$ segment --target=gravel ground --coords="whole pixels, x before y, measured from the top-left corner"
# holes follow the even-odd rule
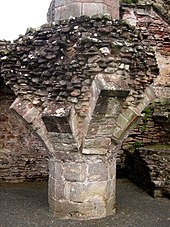
[[[84,221],[64,220],[60,220],[56,218],[49,212],[47,200],[47,182],[28,183],[12,184],[8,184],[0,183],[0,227],[66,227],[115,227],[113,226],[126,227],[138,226],[141,227],[170,227],[170,200],[164,198],[158,199],[154,199],[145,193],[144,191],[137,187],[128,180],[126,179],[119,179],[117,182],[117,213],[114,215],[103,219]]]

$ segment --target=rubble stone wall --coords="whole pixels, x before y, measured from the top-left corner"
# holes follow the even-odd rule
[[[122,10],[121,11],[123,20],[124,19],[130,24],[136,27],[136,29],[140,30],[141,33],[143,37],[143,42],[148,43],[155,50],[158,64],[159,65],[160,73],[158,78],[154,82],[155,86],[169,86],[170,84],[169,76],[170,74],[170,69],[169,65],[170,63],[170,28],[169,24],[163,16],[156,11],[155,10],[152,5],[143,5],[139,6],[122,6]]]
[[[15,93],[17,97],[11,106],[35,131],[42,139],[50,152],[49,185],[49,204],[56,215],[65,218],[71,218],[84,219],[104,217],[115,213],[115,155],[125,137],[141,114],[141,111],[156,97],[151,84],[158,74],[158,69],[153,50],[147,45],[143,44],[139,33],[122,21],[114,21],[107,15],[99,15],[91,17],[85,16],[59,21],[55,24],[47,24],[36,30],[29,30],[11,45],[9,51],[1,56],[2,68],[2,77]],[[99,118],[103,121],[101,125]]]
[[[39,139],[35,136],[33,132],[25,123],[22,119],[21,119],[11,110],[9,108],[15,97],[14,96],[4,95],[0,93],[0,181],[11,182],[17,182],[33,180],[47,180],[48,176],[48,155],[47,151],[42,144]]]
[[[170,73],[169,69],[170,59],[170,27],[167,21],[161,15],[157,13],[152,6],[127,6],[123,8],[123,18],[140,30],[143,37],[143,41],[150,44],[154,49],[156,53],[156,56],[160,71],[159,76],[154,82],[155,90],[158,98],[144,112],[144,117],[138,125],[129,136],[124,143],[121,150],[118,152],[117,159],[117,170],[118,176],[128,176],[154,196],[170,195],[169,162],[170,164],[169,156],[170,132],[169,134],[170,126],[169,118],[170,114],[169,103],[170,87]],[[151,149],[147,149],[148,145]],[[139,180],[141,177],[143,180]]]
[[[46,149],[40,140],[33,132],[29,127],[15,112],[10,109],[11,104],[12,104],[16,97],[10,88],[4,84],[2,77],[0,77],[0,182],[17,182],[39,180],[48,180],[48,154]],[[6,52],[11,42],[0,41],[0,48],[3,54]]]

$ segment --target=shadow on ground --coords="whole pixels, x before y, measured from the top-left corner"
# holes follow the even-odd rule
[[[137,187],[128,180],[126,179],[119,179],[117,182],[117,212],[115,215],[102,219],[86,221],[60,220],[54,217],[49,211],[47,199],[47,183],[45,182],[30,183],[10,184],[0,184],[0,227],[55,227],[115,227],[113,226],[126,227],[136,226],[143,227],[170,227],[170,200],[164,198],[158,199],[154,199],[148,195],[142,190]]]

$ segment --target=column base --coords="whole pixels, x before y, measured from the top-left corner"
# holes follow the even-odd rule
[[[58,201],[53,199],[49,199],[49,203],[50,211],[54,216],[60,219],[64,219],[83,220],[98,219],[107,217],[108,216],[115,214],[116,210],[115,205],[115,198],[109,199],[107,202],[107,206],[105,203],[102,199],[93,197],[93,199],[91,199],[82,203],[71,202],[66,200]]]

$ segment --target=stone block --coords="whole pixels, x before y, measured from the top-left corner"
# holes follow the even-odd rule
[[[116,178],[112,179],[107,182],[107,190],[106,195],[107,199],[111,198],[111,197],[115,196],[116,192]]]
[[[69,202],[70,198],[70,191],[72,183],[73,182],[70,182],[66,181],[64,187],[64,196]]]
[[[143,99],[142,100],[142,101],[138,106],[137,108],[141,111],[143,111],[145,107],[146,107],[152,102],[148,96],[146,94]]]
[[[107,163],[102,162],[98,162],[96,163],[90,163],[88,169],[88,179],[91,183],[92,180],[92,182],[97,181],[107,181],[108,179],[108,167]]]
[[[104,198],[103,200],[103,197],[99,195],[95,195],[88,197],[84,202],[84,210],[86,210],[86,214],[85,215],[91,218],[100,217],[100,218],[105,217],[106,213],[106,203]]]
[[[60,163],[53,159],[50,159],[49,162],[49,176],[56,180],[61,180],[62,178],[62,167],[61,163]]]
[[[44,122],[43,122],[40,114],[38,115],[37,116],[32,122],[32,125],[35,131],[36,130],[43,128],[41,127],[45,128]]]
[[[75,142],[72,134],[66,133],[57,133],[51,132],[53,133],[49,133],[49,142],[52,144],[53,148],[53,153],[57,154],[58,153],[63,153],[67,154],[67,152],[76,152],[78,151],[76,142]]]
[[[104,201],[106,197],[107,187],[107,182],[105,181],[101,181],[103,182],[96,182],[78,183],[73,183],[71,184],[70,193],[70,200],[74,202],[83,202],[88,201],[91,199],[89,198],[97,197],[101,197]]]
[[[32,108],[32,104],[30,108],[26,108],[28,107],[28,102],[30,105],[30,102],[24,101],[23,102],[20,98],[16,98],[15,100],[10,107],[10,109],[14,109],[19,115],[23,116],[27,113],[28,109]]]
[[[81,11],[82,3],[78,2],[80,3],[73,3],[66,5],[62,6],[61,9],[61,18],[63,19],[67,19],[71,17],[79,17],[81,15]]]
[[[145,93],[150,100],[150,102],[154,101],[156,98],[155,92],[153,87],[152,89],[151,85],[150,87],[146,88]]]
[[[38,135],[40,135],[41,138],[45,141],[49,140],[48,139],[48,135],[45,125],[42,124],[42,125],[41,129],[40,127],[36,129],[35,129],[34,125],[36,124],[33,124],[33,127]]]
[[[94,3],[83,3],[82,10],[82,14],[90,16],[92,16],[96,14],[104,14],[108,13],[107,10],[107,6],[102,3],[96,3],[92,2]]]
[[[57,153],[58,151],[61,152],[59,151],[70,152],[77,152],[77,147],[75,143],[71,144],[70,142],[70,144],[62,142],[53,144],[54,145],[54,149]]]
[[[22,117],[29,123],[30,123],[39,115],[39,111],[34,107],[31,108],[31,109],[27,111],[25,115]]]
[[[138,109],[141,114],[142,112],[145,108],[147,106],[145,101],[143,99],[142,102],[140,102],[136,108]],[[148,99],[147,97],[147,101],[148,100],[147,103],[148,103],[149,100]]]
[[[115,212],[116,214],[116,199],[114,195],[112,198],[111,196],[111,198],[107,200],[106,207],[106,216],[113,215]]]
[[[103,155],[107,154],[108,150],[109,149],[101,148],[86,148],[88,149],[84,148],[83,147],[82,153],[85,154],[94,154]]]
[[[108,161],[108,177],[111,179],[115,179],[116,177],[116,158],[112,158],[114,159],[110,161]],[[114,152],[113,150],[112,152]]]
[[[120,139],[121,139],[125,131],[123,130],[119,127],[115,127],[112,134],[115,138],[119,140]]]
[[[67,201],[61,201],[59,206],[63,207],[62,208],[62,212],[60,212],[60,217],[66,219],[81,219],[84,212],[85,214],[88,211],[86,207],[86,210],[84,205]],[[59,214],[57,214],[57,217],[59,217]]]
[[[94,135],[98,134],[98,131],[100,126],[94,123],[95,124],[91,123],[88,128],[88,130],[87,134]],[[86,126],[88,123],[87,121],[87,123]]]
[[[87,164],[83,163],[64,163],[63,166],[63,177],[64,177],[66,181],[77,182],[82,182],[86,180],[87,172]]]
[[[61,7],[57,7],[59,8],[55,8],[54,17],[54,21],[57,21],[61,19],[61,11],[62,13]]]
[[[62,162],[73,162],[79,159],[80,158],[81,158],[79,153],[75,152],[63,151],[53,151],[53,156],[54,156],[56,160],[58,160]]]
[[[52,144],[62,143],[69,144],[73,144],[75,142],[72,134],[68,133],[62,133],[50,132],[48,133],[49,137],[49,138]]]
[[[62,203],[57,200],[58,199],[52,198],[49,194],[48,199],[49,206],[52,211],[57,217],[61,215],[60,214],[64,213],[63,212],[62,207]]]
[[[106,124],[104,125],[100,125],[99,127],[98,134],[101,135],[105,135],[110,136],[112,133],[114,125],[110,125]]]
[[[137,117],[141,115],[141,113],[136,110],[129,107],[130,108],[126,109],[123,113],[123,115],[129,122],[133,122]]]
[[[59,200],[60,199],[64,199],[64,182],[61,180],[55,180],[54,178],[50,177],[49,176],[48,187],[48,193],[49,197],[52,197],[50,198]]]
[[[125,118],[122,114],[120,114],[117,119],[116,124],[122,129],[126,129],[128,126],[130,122],[129,120]]]
[[[108,149],[108,148],[111,144],[111,140],[110,138],[102,137],[96,137],[98,138],[87,139],[86,138],[84,147],[87,148],[103,148]]]
[[[114,7],[110,6],[107,6],[107,10],[110,15],[111,15],[113,19],[119,19],[119,4],[116,4],[115,3]],[[116,2],[118,1],[113,1]],[[119,3],[119,1],[117,2]]]
[[[57,7],[65,5],[68,3],[68,0],[58,0],[56,1],[55,2],[55,7]]]

